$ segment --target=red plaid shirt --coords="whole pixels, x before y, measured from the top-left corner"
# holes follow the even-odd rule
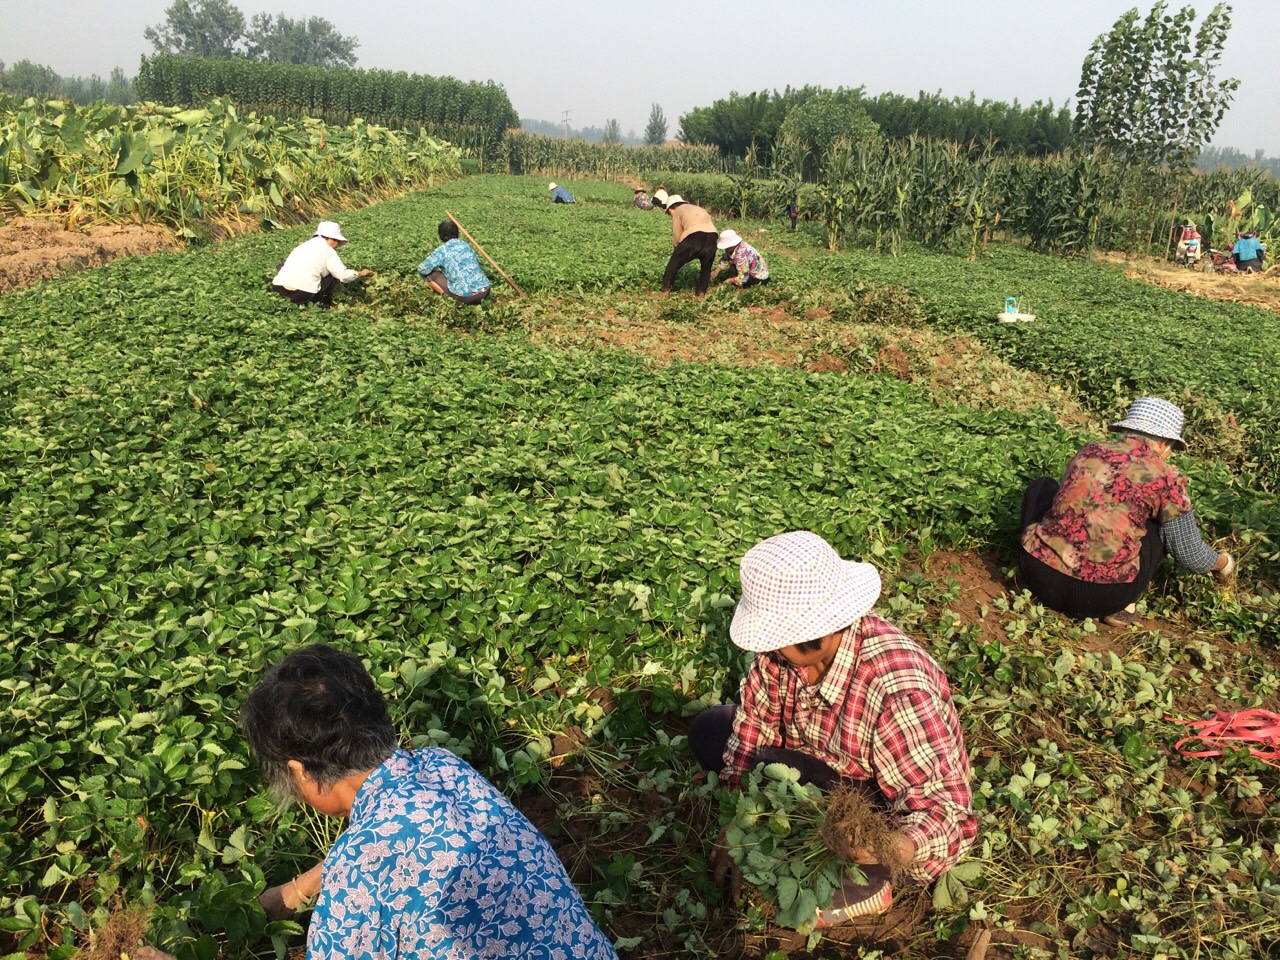
[[[944,873],[964,855],[977,834],[977,821],[973,813],[969,761],[945,673],[923,649],[882,618],[870,613],[845,631],[832,665],[819,685],[807,684],[802,671],[775,654],[757,654],[744,678],[732,733],[726,747],[724,780],[735,788],[761,748],[786,747],[815,757],[850,779],[876,781],[902,832],[914,842],[917,853],[907,873],[925,883]]]

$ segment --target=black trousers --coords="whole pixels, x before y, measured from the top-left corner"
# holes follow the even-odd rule
[[[694,259],[698,259],[701,267],[695,293],[702,295],[706,293],[709,286],[711,271],[718,252],[716,244],[719,235],[712,231],[700,231],[688,235],[676,245],[666,267],[661,290],[668,293],[673,287],[676,275],[682,266]]]
[[[324,305],[331,305],[334,292],[338,283],[337,278],[331,274],[323,277],[320,282],[320,290],[314,293],[301,290],[291,290],[282,286],[273,284],[271,289],[297,305],[304,305],[310,303],[320,303]]]
[[[1134,581],[1120,584],[1091,583],[1071,577],[1045,564],[1030,554],[1019,545],[1019,566],[1024,584],[1047,606],[1070,617],[1098,619],[1117,612],[1138,600],[1147,588],[1165,553],[1158,522],[1152,518],[1148,523],[1142,542],[1139,561],[1139,571]],[[1041,520],[1050,508],[1060,485],[1052,477],[1043,476],[1032,482],[1025,493],[1022,507],[1020,531]]]
[[[463,305],[477,305],[490,295],[491,288],[486,288],[473,294],[462,296],[450,290],[447,280],[442,270],[437,268],[423,278],[426,282],[438,285],[443,293]]]

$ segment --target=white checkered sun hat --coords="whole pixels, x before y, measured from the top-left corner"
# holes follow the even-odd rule
[[[871,609],[880,593],[881,581],[877,570],[870,564],[843,560],[823,538],[813,532],[795,531],[773,536],[753,546],[744,556],[740,568],[742,595],[730,627],[730,636],[737,647],[754,652],[766,652],[823,637],[855,622]]]
[[[1156,397],[1141,397],[1134,401],[1127,412],[1124,419],[1110,425],[1110,431],[1119,431],[1130,430],[1170,441],[1180,449],[1186,449],[1186,444],[1181,435],[1185,420],[1183,411],[1171,402]]]

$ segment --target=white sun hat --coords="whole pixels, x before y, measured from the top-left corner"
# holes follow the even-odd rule
[[[348,243],[347,238],[343,235],[337,222],[331,221],[321,221],[316,228],[315,236],[336,240],[342,243]]]
[[[743,242],[742,239],[736,231],[732,229],[727,229],[720,233],[717,243],[717,248],[723,250],[731,248]]]
[[[654,191],[652,199],[664,205],[665,205],[668,200],[668,192],[661,188]]]
[[[1167,400],[1153,397],[1142,397],[1135,400],[1128,410],[1124,419],[1110,425],[1110,431],[1119,431],[1130,430],[1170,441],[1180,449],[1186,449],[1186,444],[1181,435],[1185,420],[1183,410]]]
[[[555,182],[551,182],[548,188],[549,190],[553,190],[557,188],[557,184]]]
[[[754,652],[766,652],[824,637],[857,621],[873,607],[882,587],[879,573],[872,564],[843,560],[821,536],[807,531],[792,531],[763,540],[745,553],[740,568],[742,595],[730,626],[730,637],[739,648]]]
[[[665,206],[670,206],[676,203],[681,203],[686,202],[679,194],[672,194],[665,201]]]

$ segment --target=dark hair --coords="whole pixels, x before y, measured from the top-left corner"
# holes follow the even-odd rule
[[[446,242],[452,239],[457,239],[459,236],[459,229],[456,223],[451,220],[447,220],[441,222],[438,226],[438,234],[441,241]]]
[[[821,637],[798,643],[794,645],[797,652],[804,653],[812,653],[820,650],[825,637]]]
[[[352,774],[372,770],[392,755],[397,745],[397,735],[382,696],[359,658],[321,643],[298,649],[270,668],[246,699],[240,710],[240,723],[267,784],[281,796],[297,796],[288,762],[296,759],[323,790]]]

